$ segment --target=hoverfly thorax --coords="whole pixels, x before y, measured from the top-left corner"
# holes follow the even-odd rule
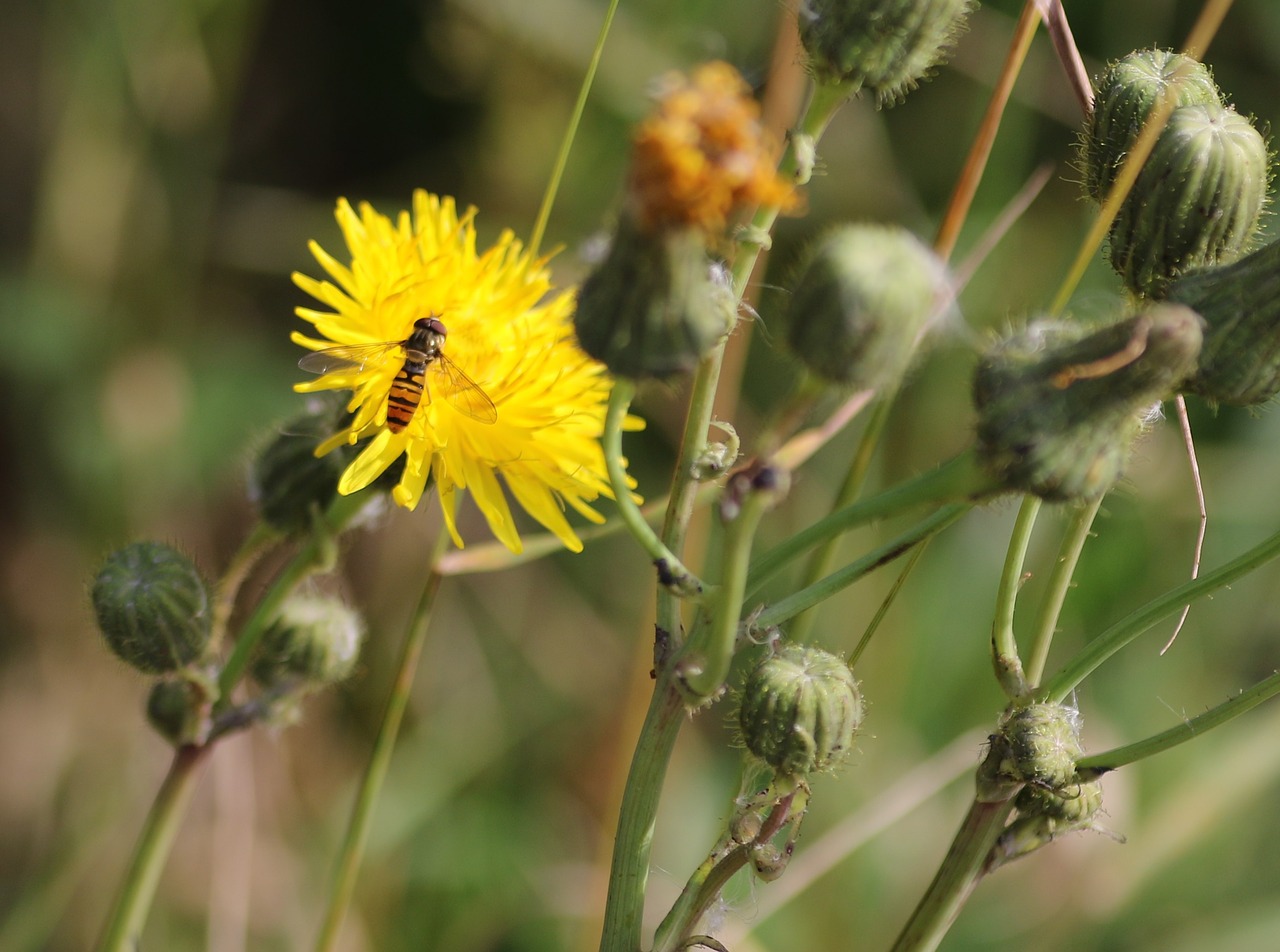
[[[430,402],[432,387],[443,396],[446,403],[466,416],[483,424],[491,424],[497,421],[497,410],[491,399],[443,351],[448,332],[444,323],[435,313],[415,320],[410,336],[406,340],[328,348],[305,356],[299,363],[304,370],[323,374],[338,370],[361,369],[369,360],[380,360],[397,353],[403,362],[391,384],[386,400],[386,426],[393,433],[400,433],[408,427],[420,405]]]

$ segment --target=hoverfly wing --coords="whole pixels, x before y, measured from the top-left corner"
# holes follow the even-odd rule
[[[435,369],[433,384],[435,391],[455,409],[478,422],[491,425],[499,419],[496,406],[483,389],[442,352],[431,362]]]
[[[338,371],[348,371],[359,372],[370,361],[381,357],[403,347],[403,342],[380,342],[368,344],[343,345],[327,348],[304,355],[298,362],[299,369],[320,375]]]

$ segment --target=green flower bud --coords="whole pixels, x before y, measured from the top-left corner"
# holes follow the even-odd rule
[[[1094,499],[1108,491],[1119,477],[1143,417],[1152,404],[1169,396],[1194,369],[1202,337],[1200,318],[1185,306],[1162,304],[1116,324],[1091,333],[1077,325],[1043,321],[1035,323],[998,344],[980,359],[975,374],[973,394],[977,415],[977,456],[986,473],[1008,489],[1056,501]]]
[[[1280,391],[1280,242],[1273,242],[1231,265],[1192,273],[1176,280],[1167,290],[1168,299],[1192,307],[1205,321],[1204,341],[1195,374],[1184,384],[1184,389],[1219,404],[1254,406],[1265,403]]]
[[[818,81],[829,84],[846,84],[856,90],[866,87],[875,92],[880,103],[897,101],[945,57],[972,6],[972,0],[809,0],[800,7],[799,30],[810,66]]]
[[[702,234],[696,228],[643,230],[626,216],[621,220],[606,258],[581,286],[574,320],[578,339],[585,352],[604,364],[614,375],[638,379],[670,376],[691,370],[732,328],[736,314],[732,291],[713,275]]]
[[[1058,791],[1076,783],[1076,762],[1083,754],[1079,737],[1079,712],[1060,704],[1034,703],[1007,711],[996,734],[991,737],[988,753],[978,772],[978,796],[989,803],[1014,795],[1023,785],[1032,785]]]
[[[352,455],[350,447],[342,446],[322,457],[314,456],[316,444],[340,428],[340,415],[327,411],[304,415],[286,424],[280,433],[258,455],[252,465],[249,481],[250,495],[257,504],[265,522],[284,533],[304,533],[311,527],[314,515],[325,512],[336,496],[338,482]]]
[[[272,687],[288,687],[296,684],[320,686],[342,680],[351,673],[357,660],[364,629],[360,616],[338,599],[324,596],[298,595],[286,601],[277,617],[264,635],[251,668],[252,676],[262,685]]]
[[[91,596],[100,628],[110,648],[122,659],[144,673],[154,674],[172,671],[198,660],[209,643],[211,628],[208,592],[204,581],[192,562],[169,546],[142,541],[128,546],[110,555],[95,579]]]
[[[1108,252],[1112,265],[1129,289],[1142,295],[1159,296],[1169,281],[1184,272],[1233,260],[1245,252],[1256,235],[1266,199],[1269,175],[1269,157],[1264,139],[1248,120],[1231,110],[1208,105],[1192,105],[1175,109],[1111,228]]]
[[[836,764],[847,753],[864,714],[862,697],[851,671],[841,658],[817,648],[803,645],[787,645],[763,661],[749,676],[743,688],[739,714],[740,726],[747,750],[784,776],[797,777]]]
[[[950,293],[946,268],[933,252],[907,231],[894,226],[848,225],[830,232],[814,247],[790,299],[786,321],[789,346],[808,369],[825,380],[859,389],[885,389],[899,382],[931,320],[941,313]]]
[[[202,720],[201,705],[202,695],[193,683],[180,679],[158,681],[154,684],[147,700],[146,713],[149,722],[161,736],[176,746],[197,740]]]
[[[1132,146],[1167,90],[1173,89],[1174,108],[1187,105],[1206,105],[1221,109],[1224,104],[1208,68],[1193,58],[1171,51],[1152,49],[1135,52],[1108,66],[1097,80],[1093,106],[1081,141],[1080,162],[1086,193],[1099,202],[1105,198]]]

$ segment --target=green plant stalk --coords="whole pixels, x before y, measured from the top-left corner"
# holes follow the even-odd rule
[[[736,641],[753,539],[763,514],[777,502],[776,495],[772,491],[749,489],[736,516],[726,523],[722,549],[722,580],[692,633],[681,650],[676,664],[681,686],[694,704],[713,698],[722,688],[728,675]]]
[[[682,554],[697,487],[693,466],[705,450],[724,354],[723,341],[700,361],[692,383],[690,402],[672,483],[669,506],[661,537],[667,548],[676,554]],[[816,86],[779,165],[779,174],[799,179],[796,143],[801,140],[815,145],[837,110],[848,99],[849,91],[833,87]],[[766,239],[780,211],[775,205],[758,209],[746,231],[757,239],[742,245],[731,269],[735,300],[741,300]],[[673,594],[658,591],[658,624],[677,638],[680,630],[678,602]]]
[[[1075,510],[1065,533],[1033,631],[1026,675],[1027,684],[1032,688],[1039,684],[1044,672],[1050,648],[1073,576],[1103,498],[1099,497],[1088,504]]]
[[[817,582],[771,604],[752,619],[753,625],[760,628],[783,624],[794,616],[819,604],[881,566],[887,564],[933,536],[957,520],[972,508],[969,503],[956,503],[942,507],[908,530]]]
[[[999,486],[978,468],[972,451],[967,451],[934,469],[871,497],[859,500],[828,515],[762,555],[754,562],[747,583],[747,595],[754,596],[761,586],[794,559],[812,547],[866,523],[893,515],[918,505],[966,500],[977,501],[999,492]]]
[[[1127,745],[1081,758],[1077,763],[1077,769],[1089,779],[1165,751],[1202,736],[1206,732],[1232,720],[1280,693],[1280,670],[1251,687],[1251,688],[1203,713],[1149,738]]]
[[[207,745],[186,745],[177,749],[168,772],[149,811],[102,939],[98,946],[99,952],[135,952],[140,946],[141,934],[164,866],[200,774],[200,768],[213,747]]]
[[[650,854],[656,821],[657,805],[672,752],[681,727],[688,718],[682,695],[675,689],[671,666],[660,667],[658,678],[633,756],[623,793],[613,851],[600,948],[601,952],[637,952],[641,947],[641,928]]]
[[[646,720],[642,727],[624,792],[613,854],[601,952],[636,952],[639,946],[647,871],[659,797],[676,736],[685,718],[685,707],[672,682],[671,666],[659,664],[658,680]],[[661,540],[670,552],[682,554],[698,488],[693,465],[705,451],[724,353],[723,342],[701,360],[695,373]],[[847,99],[847,92],[815,91],[798,126],[798,132],[814,144],[840,105]],[[674,649],[681,635],[680,598],[663,586],[657,594],[657,626]],[[735,298],[740,300],[761,249],[759,243],[745,247],[732,268]],[[766,233],[776,219],[778,208],[760,208],[753,218],[752,229],[758,235]],[[794,172],[797,168],[794,136],[779,170]]]
[[[1027,494],[1022,501],[1010,539],[998,587],[992,627],[992,661],[997,680],[1008,697],[1017,699],[1028,691],[1014,631],[1014,622],[1016,598],[1023,581],[1022,573],[1026,554],[1041,506],[1041,499]]]
[[[311,534],[278,575],[274,578],[240,631],[233,648],[218,677],[219,692],[214,714],[218,714],[231,703],[231,697],[261,639],[285,599],[302,580],[332,563],[334,538],[356,513],[363,509],[368,497],[362,493],[337,498]]]
[[[635,389],[634,381],[619,377],[614,383],[606,413],[602,442],[602,446],[611,487],[619,513],[631,535],[636,539],[658,569],[660,584],[667,590],[682,597],[694,597],[702,594],[705,586],[658,537],[641,510],[632,499],[623,463],[622,440],[622,429]]]
[[[894,387],[895,392],[883,395],[876,405],[861,437],[845,478],[832,506],[832,511],[839,510],[852,503],[861,493],[877,446],[887,423],[897,391]],[[829,574],[834,562],[839,540],[834,536],[824,542],[812,553],[801,583],[801,589],[810,586]],[[789,636],[795,642],[806,642],[816,619],[816,611],[810,607],[795,617],[790,627]]]
[[[1114,654],[1162,619],[1180,611],[1183,606],[1220,589],[1255,570],[1280,555],[1280,533],[1276,533],[1225,565],[1173,589],[1142,606],[1100,634],[1055,676],[1037,689],[1035,695],[1037,700],[1060,703],[1093,671]]]
[[[323,923],[315,945],[316,952],[325,952],[333,948],[354,890],[376,803],[386,776],[400,726],[410,698],[417,668],[429,628],[436,597],[443,576],[434,567],[448,542],[447,533],[440,532],[430,563],[431,568],[408,627],[397,663],[395,677],[386,703],[370,760],[360,784],[341,849]]]
[[[733,876],[746,866],[754,849],[769,842],[782,828],[789,818],[795,795],[794,791],[779,800],[762,825],[753,842],[736,844],[726,852],[714,850],[692,875],[672,908],[657,929],[652,952],[674,952],[685,947],[690,934],[701,918],[719,898]],[[720,843],[733,842],[726,836]]]
[[[226,635],[227,628],[240,587],[257,560],[271,543],[279,539],[281,535],[265,522],[259,522],[251,531],[240,548],[233,556],[217,585],[212,613],[211,632],[208,652],[212,654],[217,651]]]
[[[871,619],[857,644],[847,657],[846,662],[849,668],[854,669],[863,653],[904,586],[923,554],[932,536],[921,540],[920,544],[914,546],[908,559]]]
[[[563,138],[545,189],[528,245],[530,257],[536,257],[561,183],[568,159],[602,55],[604,46],[620,0],[611,0],[601,27]]]
[[[931,952],[938,947],[984,873],[987,858],[1014,806],[1011,798],[1000,802],[973,802],[938,872],[892,947],[890,952]]]

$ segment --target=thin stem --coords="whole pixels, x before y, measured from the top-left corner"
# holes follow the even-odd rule
[[[634,381],[620,377],[614,383],[607,410],[602,441],[602,446],[611,487],[620,516],[633,537],[639,542],[658,570],[659,583],[668,591],[680,597],[692,597],[702,594],[704,585],[659,538],[631,497],[623,462],[622,443],[622,429],[635,389]]]
[[[1038,685],[1043,675],[1050,647],[1057,628],[1063,605],[1083,549],[1102,501],[1100,497],[1087,505],[1075,510],[1063,538],[1057,560],[1050,578],[1033,631],[1026,673],[1027,685],[1032,688]]]
[[[932,537],[923,538],[912,550],[911,554],[869,623],[856,646],[849,654],[846,660],[848,668],[854,669],[863,653],[918,563]]]
[[[681,651],[677,664],[683,688],[692,699],[699,701],[712,697],[720,691],[728,675],[735,645],[754,536],[763,514],[776,503],[781,491],[774,483],[772,473],[766,485],[759,485],[756,478],[744,472],[733,479],[726,489],[726,496],[742,495],[731,503],[738,510],[734,516],[726,521],[722,551],[722,579],[708,608]]]
[[[315,945],[316,952],[326,952],[333,947],[353,893],[376,803],[386,775],[400,726],[410,698],[417,668],[428,631],[436,598],[442,577],[435,567],[448,542],[448,534],[441,532],[429,563],[431,567],[417,605],[411,617],[398,660],[394,679],[385,707],[371,757],[360,785],[340,852],[335,878],[329,896],[325,919]]]
[[[964,453],[912,480],[833,512],[757,558],[753,563],[747,584],[747,597],[754,596],[761,586],[802,553],[830,538],[872,521],[896,514],[918,505],[980,499],[997,492],[999,487],[978,468],[971,453]]]
[[[771,604],[753,619],[753,624],[760,628],[782,624],[794,616],[824,601],[881,566],[890,562],[932,537],[958,519],[972,508],[967,502],[942,507],[908,530],[826,577]]]
[[[1100,634],[1065,667],[1035,692],[1037,700],[1060,703],[1093,671],[1114,654],[1156,623],[1180,610],[1182,606],[1226,586],[1280,555],[1280,531],[1225,565],[1194,580],[1188,582],[1152,600]]]
[[[177,749],[167,775],[149,811],[106,929],[98,948],[100,952],[133,952],[140,947],[141,934],[154,896],[157,884],[200,774],[200,769],[212,747],[208,745],[186,745]]]
[[[254,528],[239,549],[232,557],[217,586],[212,611],[210,653],[216,652],[226,634],[226,630],[241,586],[249,572],[269,545],[280,538],[279,533],[265,523],[260,522]]]
[[[544,192],[542,200],[529,241],[529,254],[536,258],[545,230],[566,167],[568,159],[602,55],[605,42],[620,0],[611,0],[599,33],[594,50],[583,78],[575,104]]]
[[[1230,721],[1280,693],[1280,670],[1249,689],[1203,713],[1150,738],[1118,748],[1081,758],[1077,763],[1077,770],[1098,775],[1163,752],[1200,736],[1212,729]]]
[[[885,394],[875,407],[860,440],[843,483],[832,506],[832,511],[840,509],[852,503],[861,493],[877,446],[887,424],[895,393],[891,392]],[[828,574],[834,561],[839,541],[838,537],[832,537],[819,546],[812,554],[801,582],[801,587],[808,587]],[[811,608],[796,616],[790,627],[789,634],[793,641],[806,642],[816,617],[816,612]]]
[[[992,660],[997,680],[1008,697],[1017,698],[1026,694],[1027,686],[1014,632],[1014,622],[1016,598],[1023,582],[1023,569],[1026,554],[1042,502],[1036,497],[1028,495],[1023,498],[1010,539],[998,587],[992,627]]]
[[[931,952],[938,947],[983,874],[987,858],[1013,808],[1013,799],[992,803],[974,801],[935,877],[892,947],[891,952]]]

